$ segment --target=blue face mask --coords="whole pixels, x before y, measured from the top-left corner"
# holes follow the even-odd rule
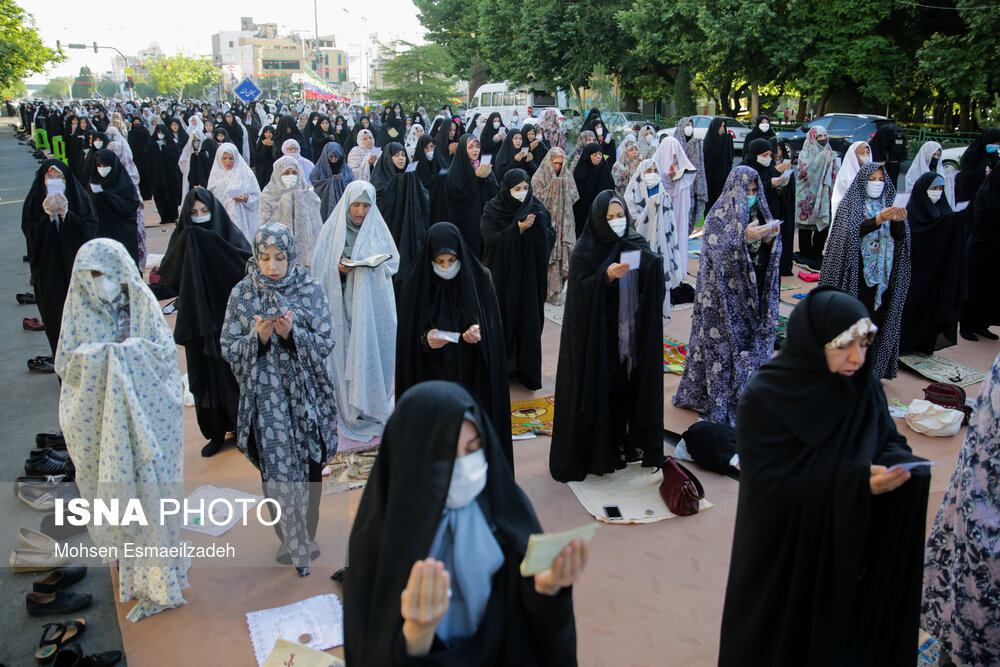
[[[1000,148],[1000,146],[999,146],[995,144],[990,144],[985,147],[986,152],[989,153],[997,153]]]
[[[749,208],[753,208],[756,205],[757,201],[757,195],[747,196],[747,200],[748,206]]]

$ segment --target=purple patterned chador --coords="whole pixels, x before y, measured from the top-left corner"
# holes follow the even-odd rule
[[[716,423],[734,425],[737,403],[747,382],[773,354],[779,299],[779,281],[780,237],[753,243],[747,243],[746,230],[751,221],[751,207],[748,201],[748,190],[752,182],[757,181],[758,191],[752,219],[764,224],[771,218],[763,193],[763,186],[755,170],[740,165],[730,173],[721,196],[706,216],[691,333],[685,370],[673,402],[676,406],[697,411],[707,420]]]
[[[980,391],[973,416],[948,489],[938,513],[928,541],[925,556],[923,605],[921,626],[937,639],[955,662],[962,665],[1000,665],[1000,490],[1000,357],[998,355]]]

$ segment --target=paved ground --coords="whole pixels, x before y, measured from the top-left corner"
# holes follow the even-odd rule
[[[30,290],[28,265],[22,261],[26,246],[20,227],[22,203],[39,164],[25,146],[17,142],[9,118],[0,120],[0,265],[4,269],[0,274],[0,364],[4,369],[0,383],[0,422],[5,426],[0,450],[0,478],[3,488],[12,490],[14,478],[23,474],[24,461],[34,444],[35,433],[58,431],[58,380],[54,374],[45,375],[27,371],[25,360],[50,351],[44,333],[23,331],[21,319],[39,315],[35,307],[17,304],[14,294]],[[0,569],[0,661],[6,667],[21,667],[36,664],[33,657],[45,623],[67,620],[61,617],[29,617],[25,610],[25,597],[37,575],[16,573],[5,567]],[[88,629],[79,642],[86,654],[122,648],[109,570],[105,568],[92,568],[84,579],[72,587],[72,591],[90,593],[95,600],[90,608],[72,616],[86,618]],[[0,492],[0,557],[6,560],[16,544],[18,527],[38,529],[43,513],[30,508],[9,492]]]

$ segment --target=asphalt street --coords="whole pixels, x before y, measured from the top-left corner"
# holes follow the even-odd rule
[[[4,269],[0,274],[0,363],[4,370],[0,387],[0,421],[5,427],[0,454],[0,476],[6,489],[13,490],[15,478],[24,474],[24,462],[35,445],[35,433],[58,431],[59,384],[56,375],[29,371],[25,364],[29,358],[50,353],[45,334],[22,329],[22,318],[39,316],[35,306],[17,304],[15,293],[30,291],[28,264],[22,261],[25,243],[20,224],[23,201],[39,165],[27,146],[17,142],[11,118],[0,118],[0,264]],[[0,666],[24,667],[36,664],[34,657],[45,623],[59,622],[78,617],[86,618],[87,628],[79,641],[86,655],[109,650],[122,650],[122,640],[118,624],[110,570],[106,567],[92,567],[84,579],[71,587],[70,591],[91,594],[94,601],[89,608],[66,617],[58,616],[31,617],[26,613],[25,600],[34,579],[43,577],[46,573],[15,573],[5,566],[0,574]],[[16,544],[19,527],[38,529],[44,513],[28,507],[11,492],[0,493],[0,557],[6,560]]]

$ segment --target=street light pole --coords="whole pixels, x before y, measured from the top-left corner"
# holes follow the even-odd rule
[[[127,56],[126,56],[118,49],[116,47],[99,45],[94,41],[93,47],[95,50],[95,54],[97,49],[108,49],[113,50],[120,55],[123,59],[126,71],[127,72],[129,68]],[[71,49],[84,49],[88,48],[86,44],[70,43],[66,46]],[[128,89],[129,93],[129,99],[134,101],[134,93],[132,89]],[[128,76],[126,73],[126,82]]]

